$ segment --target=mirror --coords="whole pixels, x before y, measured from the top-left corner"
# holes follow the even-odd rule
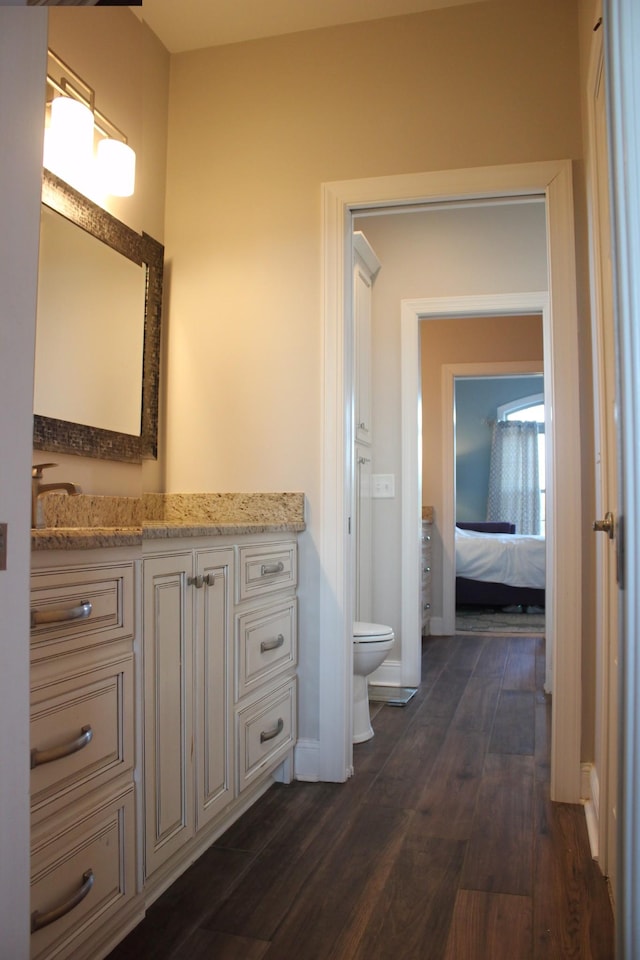
[[[146,234],[138,234],[45,169],[43,181],[34,399],[34,448],[98,458],[137,462],[157,456],[157,438],[160,332],[164,247]]]

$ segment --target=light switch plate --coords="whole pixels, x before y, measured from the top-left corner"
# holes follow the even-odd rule
[[[395,498],[395,476],[392,474],[374,474],[371,478],[371,494],[372,498]]]

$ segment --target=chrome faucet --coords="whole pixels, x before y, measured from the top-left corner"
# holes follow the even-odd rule
[[[57,463],[44,463],[32,465],[32,499],[31,522],[32,529],[37,527],[37,512],[38,498],[45,493],[58,490],[67,492],[70,495],[76,495],[81,493],[81,488],[75,483],[59,481],[60,482],[42,483],[43,473],[45,469],[57,466]]]

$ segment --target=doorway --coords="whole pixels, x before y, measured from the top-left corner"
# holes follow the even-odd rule
[[[547,211],[547,248],[552,295],[550,313],[551,350],[549,388],[554,416],[554,460],[557,474],[570,475],[570,464],[580,462],[578,383],[578,364],[571,162],[552,161],[543,163],[340,182],[323,185],[324,275],[324,411],[321,561],[323,574],[320,613],[322,655],[319,668],[320,689],[318,774],[321,779],[342,781],[352,774],[351,713],[352,651],[349,641],[353,619],[351,552],[348,538],[353,499],[353,432],[351,418],[344,413],[352,409],[352,378],[353,348],[349,320],[351,296],[351,237],[354,215],[365,209],[399,208],[406,203],[463,202],[473,199],[544,197]],[[563,571],[562,603],[554,607],[554,633],[563,637],[562,649],[554,649],[554,672],[562,695],[556,704],[552,734],[552,788],[554,799],[575,802],[580,797],[580,723],[581,511],[580,492],[556,485],[552,525],[553,566]]]
[[[507,633],[544,634],[544,592],[546,585],[544,550],[546,467],[544,381],[540,357],[540,373],[502,373],[488,362],[482,372],[457,371],[454,384],[455,418],[454,484],[456,568],[455,633]],[[525,329],[536,336],[540,318],[523,318]],[[511,523],[513,530],[500,536],[493,524]],[[518,318],[504,318],[507,333],[511,324],[518,327]],[[428,324],[422,334],[433,339]]]
[[[415,503],[422,504],[421,476],[418,447],[412,437],[422,430],[418,415],[420,391],[418,361],[421,324],[430,322],[430,318],[445,319],[513,317],[537,314],[542,317],[543,359],[542,369],[545,384],[551,384],[553,373],[552,352],[554,339],[548,293],[543,291],[536,293],[502,294],[413,300],[403,302],[402,321],[403,360],[402,373],[403,477],[403,611],[408,618],[402,629],[411,637],[414,626],[410,619],[418,589],[417,572],[412,583],[413,570],[418,570],[419,548],[410,534],[415,525]],[[440,534],[442,541],[441,593],[442,597],[441,617],[434,622],[432,632],[449,635],[455,632],[455,485],[454,402],[455,378],[460,373],[483,373],[484,367],[479,364],[443,364],[440,384],[442,429],[441,452],[442,465]],[[554,640],[559,613],[554,604],[554,573],[557,557],[551,536],[546,543],[547,593],[548,614],[546,627],[547,647],[545,687],[549,691],[553,690]],[[553,510],[557,492],[553,471],[547,481],[548,492],[547,503],[549,530],[562,521]],[[503,374],[522,372],[540,372],[540,362],[536,361],[501,362],[500,369]],[[550,427],[547,439],[549,450],[553,452],[557,442]],[[419,646],[415,645],[413,670],[419,670]],[[546,393],[546,405],[551,410],[550,388]],[[550,469],[554,470],[554,455],[550,459]]]

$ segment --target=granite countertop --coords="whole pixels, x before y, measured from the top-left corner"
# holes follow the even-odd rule
[[[234,494],[148,494],[140,498],[120,497],[70,496],[54,493],[42,497],[42,526],[31,531],[32,550],[79,549],[141,545],[143,541],[187,537],[217,536],[272,532],[301,532],[305,529],[304,514],[304,495],[300,493]]]

